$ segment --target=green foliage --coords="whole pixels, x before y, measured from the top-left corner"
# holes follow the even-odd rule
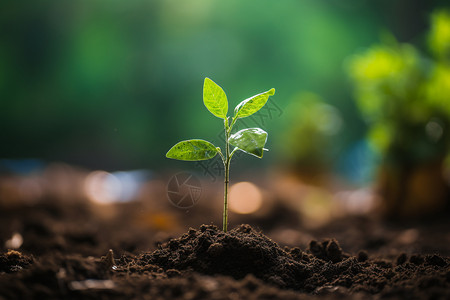
[[[450,47],[450,13],[442,11],[436,11],[432,17],[432,29],[429,34],[428,43],[435,56],[429,58],[423,54],[415,47],[409,44],[399,44],[393,37],[379,45],[373,46],[364,52],[352,57],[349,61],[347,70],[355,86],[355,96],[358,107],[370,126],[368,137],[373,146],[392,163],[413,164],[423,161],[443,157],[449,149],[448,141],[450,137],[449,131],[450,119],[450,73],[449,55]]]
[[[274,95],[275,91],[273,88],[265,92],[246,99],[236,106],[235,113],[230,124],[228,124],[229,117],[226,114],[228,110],[228,103],[226,95],[222,88],[215,83],[210,78],[205,78],[203,92],[203,101],[207,109],[214,115],[224,120],[225,131],[227,135],[226,144],[235,146],[237,151],[238,149],[262,159],[264,146],[267,140],[267,132],[259,128],[252,128],[244,129],[232,135],[231,130],[237,119],[249,116],[262,108],[266,103],[270,95]],[[224,155],[211,143],[203,140],[195,139],[180,142],[175,145],[167,152],[166,157],[179,160],[186,160],[191,161],[212,159],[218,152]]]
[[[450,92],[450,11],[438,10],[432,14],[432,25],[428,40],[430,48],[435,57],[433,66],[432,66],[429,78],[425,85],[425,98],[430,106],[443,111],[446,115],[450,117],[450,102],[449,98]]]
[[[268,134],[263,130],[259,128],[248,128],[239,131],[231,135],[229,141],[230,144],[247,153],[255,156],[262,159],[265,142],[266,144]]]
[[[236,119],[237,118],[243,118],[251,115],[255,113],[261,109],[266,103],[269,97],[270,96],[274,95],[275,91],[275,89],[271,89],[271,90],[265,92],[254,96],[243,101],[239,104],[236,107],[234,111]]]
[[[182,141],[175,145],[167,152],[166,157],[179,160],[194,161],[207,160],[213,158],[217,155],[218,151],[214,145],[210,142],[198,139],[194,139],[190,140]]]
[[[264,149],[267,139],[267,132],[259,128],[249,128],[241,130],[235,134],[231,134],[232,129],[237,119],[251,115],[261,109],[265,104],[270,96],[274,95],[275,89],[256,95],[241,102],[235,109],[235,114],[229,124],[229,117],[227,117],[228,107],[228,103],[226,95],[222,88],[215,83],[210,78],[205,78],[203,90],[203,102],[207,109],[215,116],[224,119],[225,143],[225,153],[222,153],[221,149],[206,141],[197,139],[183,141],[176,144],[167,152],[166,157],[179,160],[191,161],[206,160],[214,157],[219,153],[223,162],[225,171],[224,194],[223,231],[227,231],[227,213],[229,174],[229,170],[231,159],[235,151],[239,150],[262,159]],[[236,147],[230,154],[230,144]]]
[[[450,61],[450,11],[444,10],[436,10],[432,15],[432,25],[428,40],[430,49],[431,49],[435,56],[439,58],[439,60],[444,60],[448,62]]]
[[[396,44],[392,45],[382,45],[373,47],[364,54],[353,59],[351,74],[360,84],[358,91],[358,104],[366,117],[375,119],[386,113],[397,113],[396,108],[392,108],[392,102],[394,98],[398,101],[411,101],[416,98],[420,88],[420,82],[423,81],[424,71],[418,52],[413,46],[405,44],[403,45]],[[419,103],[414,103],[417,105],[423,105]]]
[[[226,119],[228,110],[228,103],[226,95],[222,88],[215,83],[209,78],[205,78],[204,82],[203,95],[203,100],[204,104],[209,111],[214,115],[220,118]]]

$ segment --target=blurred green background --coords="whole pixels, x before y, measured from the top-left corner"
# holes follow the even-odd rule
[[[360,83],[364,81],[347,76],[349,61],[354,53],[359,53],[391,34],[398,43],[410,43],[428,53],[426,34],[430,26],[430,14],[448,1],[287,0],[283,1],[133,0],[88,0],[79,1],[4,1],[0,6],[0,159],[38,158],[47,161],[58,160],[87,167],[110,170],[139,168],[158,169],[181,164],[164,158],[166,151],[180,139],[201,138],[219,143],[223,123],[207,111],[202,102],[203,77],[210,77],[224,88],[232,107],[247,97],[274,87],[277,91],[268,109],[253,119],[245,119],[246,125],[264,127],[269,133],[268,147],[270,151],[261,165],[284,162],[306,168],[323,168],[339,172],[355,182],[367,180],[377,159],[369,150],[365,138],[368,128],[354,98],[352,80]],[[312,122],[319,120],[318,124],[308,125],[308,115]],[[252,159],[242,159],[243,167]]]

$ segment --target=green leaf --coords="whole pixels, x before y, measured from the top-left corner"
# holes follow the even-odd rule
[[[204,104],[209,111],[214,115],[220,118],[226,119],[228,110],[228,103],[226,95],[222,88],[210,79],[206,77],[204,81],[203,94],[203,100]]]
[[[234,111],[235,117],[236,118],[243,118],[251,115],[260,110],[266,103],[269,97],[275,94],[275,89],[273,88],[268,91],[261,93],[242,101],[241,103],[237,105]]]
[[[239,131],[230,136],[229,143],[234,146],[247,153],[255,156],[262,159],[263,154],[264,148],[263,148],[267,140],[268,133],[263,130],[259,128],[248,128]]]
[[[211,143],[207,141],[198,139],[188,140],[182,141],[173,146],[167,153],[166,156],[168,158],[180,160],[190,161],[194,161],[207,160],[212,158],[216,156],[218,152],[217,148]]]

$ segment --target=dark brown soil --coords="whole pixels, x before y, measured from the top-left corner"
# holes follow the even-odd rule
[[[52,201],[30,207],[3,208],[0,212],[0,299],[372,299],[450,299],[450,259],[446,255],[448,251],[448,219],[443,220],[440,227],[416,226],[415,236],[421,237],[409,245],[401,233],[406,231],[411,239],[411,227],[391,227],[381,222],[362,217],[338,221],[316,231],[295,230],[300,237],[313,236],[305,245],[300,239],[297,246],[282,246],[275,242],[277,235],[272,233],[273,240],[249,225],[240,225],[226,233],[211,225],[203,225],[172,238],[153,229],[136,227],[131,220],[140,207],[122,206],[114,222],[98,217],[94,210],[87,209],[86,204],[64,205]],[[4,243],[16,231],[23,236],[23,245],[14,251],[3,247]],[[314,236],[322,237],[327,235],[339,238],[314,240]],[[429,237],[434,235],[435,244],[429,244]]]
[[[17,272],[23,269],[28,267],[32,264],[34,260],[32,256],[27,256],[23,254],[20,252],[13,250],[9,250],[9,251],[0,255],[0,272],[5,273],[12,273]]]
[[[202,225],[199,230],[191,229],[180,237],[159,245],[156,251],[136,255],[123,255],[115,260],[112,250],[102,258],[86,257],[78,255],[46,255],[33,263],[34,259],[17,251],[10,251],[0,256],[0,268],[3,273],[0,277],[0,295],[7,299],[42,299],[115,298],[210,299],[232,299],[238,296],[245,299],[277,298],[281,299],[330,298],[343,296],[357,299],[376,295],[382,298],[417,299],[450,299],[450,262],[448,258],[437,255],[407,255],[403,252],[394,261],[372,258],[362,251],[355,256],[343,253],[336,240],[312,241],[308,249],[280,247],[273,241],[248,225],[242,225],[225,234],[214,226]]]

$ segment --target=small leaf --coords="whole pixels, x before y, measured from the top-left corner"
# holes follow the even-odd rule
[[[206,77],[204,81],[203,94],[203,100],[204,104],[209,111],[216,116],[220,118],[226,119],[228,110],[228,103],[226,95],[222,88],[210,79]]]
[[[275,94],[275,89],[273,88],[268,91],[261,93],[242,101],[241,103],[237,105],[234,111],[235,117],[238,118],[243,118],[251,115],[260,110],[266,103],[269,97]]]
[[[248,128],[239,131],[230,136],[229,143],[234,146],[247,153],[253,155],[257,157],[262,158],[264,150],[268,150],[263,148],[267,140],[268,133],[263,130],[259,128]]]
[[[207,141],[198,139],[188,140],[182,141],[173,146],[167,153],[166,156],[168,158],[180,160],[190,161],[194,161],[207,160],[212,158],[216,156],[218,152],[217,148],[211,143]]]

